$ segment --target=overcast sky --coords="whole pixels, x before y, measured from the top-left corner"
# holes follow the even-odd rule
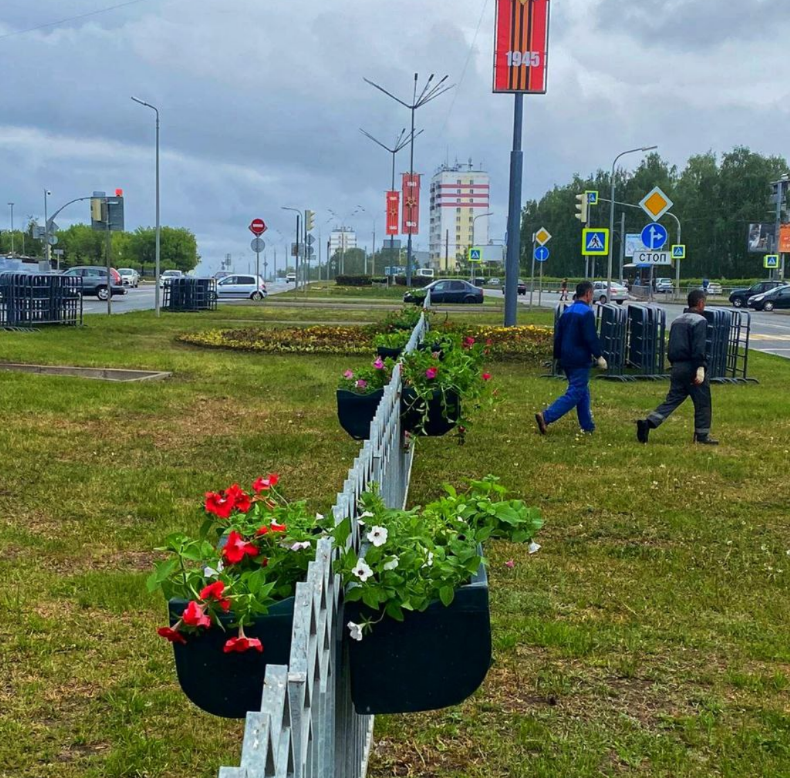
[[[250,255],[248,222],[262,216],[272,228],[265,237],[270,247],[291,236],[293,220],[280,206],[315,209],[325,234],[335,223],[327,209],[344,216],[360,205],[366,210],[350,221],[368,245],[375,215],[379,244],[384,226],[384,190],[389,187],[390,157],[359,134],[360,126],[389,141],[408,123],[408,112],[362,82],[365,75],[406,98],[414,73],[448,75],[458,88],[419,111],[415,169],[430,176],[445,159],[481,163],[492,175],[492,237],[502,237],[506,218],[509,154],[512,136],[512,97],[490,93],[494,0],[138,0],[113,10],[19,35],[13,33],[122,3],[116,0],[3,0],[0,15],[3,72],[0,123],[0,203],[14,201],[17,226],[29,215],[42,216],[44,187],[52,191],[51,209],[95,190],[125,189],[127,229],[154,224],[154,115],[128,98],[134,94],[158,106],[162,114],[162,223],[194,230],[206,265],[214,269],[227,252],[242,266]],[[553,0],[548,95],[526,98],[524,198],[535,197],[574,174],[609,167],[615,154],[630,147],[657,144],[665,157],[681,166],[690,154],[743,144],[763,153],[787,154],[790,78],[776,42],[788,39],[790,16],[768,0]],[[75,205],[57,220],[62,227],[88,218],[87,208]],[[408,158],[404,151],[397,171],[407,170]],[[427,250],[427,230],[416,245]],[[7,229],[9,208],[0,222]]]

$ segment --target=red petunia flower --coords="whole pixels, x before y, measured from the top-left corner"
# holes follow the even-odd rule
[[[186,644],[187,642],[183,634],[177,630],[169,627],[162,627],[157,629],[157,633],[172,643],[177,643]]]
[[[231,601],[223,596],[225,588],[225,583],[221,581],[217,581],[205,587],[200,591],[200,596],[201,600],[206,600],[210,599],[214,600],[219,607],[226,613],[231,609]]]
[[[201,605],[194,601],[190,601],[182,614],[182,620],[185,625],[192,627],[204,627],[209,628],[211,625],[211,619],[205,613],[205,605]]]
[[[213,514],[222,519],[228,519],[234,507],[234,500],[225,492],[207,492],[204,506],[206,511]]]
[[[228,562],[232,564],[236,564],[240,562],[247,556],[255,557],[259,554],[259,550],[255,545],[244,540],[242,536],[236,531],[231,531],[222,552],[223,558]]]
[[[493,345],[493,341],[491,339],[487,339],[485,343],[487,347],[488,346],[489,347]]]
[[[425,371],[426,379],[432,380],[436,378],[438,373],[438,368],[434,367],[430,367]]]
[[[471,348],[475,343],[476,342],[475,338],[471,337],[466,337],[463,342],[463,346],[466,350],[467,349]]]
[[[264,525],[263,524],[256,532],[256,536],[263,536],[269,533],[270,530],[268,526]]]
[[[237,637],[228,639],[223,648],[224,653],[228,653],[237,652],[242,653],[253,649],[263,653],[263,647],[260,639],[254,638],[249,638],[243,635]]]
[[[286,532],[286,525],[277,523],[272,521],[270,528],[272,532]]]
[[[233,507],[241,512],[246,513],[250,508],[252,503],[250,497],[240,488],[238,484],[234,484],[226,490],[225,494],[229,496],[233,502]]]
[[[489,381],[492,377],[491,373],[485,372],[482,375],[482,379],[485,381]]]
[[[260,493],[262,491],[267,491],[276,486],[279,480],[279,474],[269,474],[266,478],[260,477],[253,484],[253,489],[256,493]]]

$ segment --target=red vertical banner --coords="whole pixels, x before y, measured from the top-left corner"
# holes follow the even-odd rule
[[[386,214],[387,212],[386,233],[389,237],[399,235],[400,192],[395,190],[387,192],[386,201],[387,207]]]
[[[402,233],[408,235],[419,235],[420,188],[420,174],[403,174],[403,216]]]
[[[496,0],[496,14],[494,60],[494,92],[544,94],[547,89],[548,61],[549,0]]]

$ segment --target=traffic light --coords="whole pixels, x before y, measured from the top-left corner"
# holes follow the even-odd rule
[[[100,198],[92,198],[90,202],[91,204],[91,218],[93,223],[104,223],[102,204],[103,206],[103,200]]]
[[[588,204],[587,193],[576,196],[576,212],[575,218],[584,224],[587,224],[588,218],[588,212],[589,208]]]
[[[315,212],[311,210],[305,210],[305,228],[306,232],[311,232],[314,228]]]

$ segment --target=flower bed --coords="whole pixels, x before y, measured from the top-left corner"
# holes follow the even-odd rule
[[[196,346],[275,354],[288,354],[367,355],[373,352],[375,335],[394,332],[391,322],[378,326],[318,326],[280,329],[252,328],[237,330],[211,330],[185,334],[179,337],[180,342]],[[432,333],[449,333],[472,338],[484,343],[490,341],[488,358],[497,361],[513,361],[538,364],[552,356],[552,329],[530,325],[510,328],[482,325],[472,325],[447,322],[432,325]],[[393,316],[392,322],[399,321]]]

